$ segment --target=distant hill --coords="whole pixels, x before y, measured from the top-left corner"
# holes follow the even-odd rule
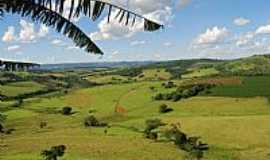
[[[40,69],[43,70],[61,70],[78,69],[89,69],[106,68],[117,68],[134,67],[139,67],[144,65],[148,65],[153,63],[155,63],[151,61],[139,62],[133,61],[135,62],[104,62],[82,63],[74,63],[56,64],[45,64],[41,65]]]
[[[232,60],[205,59],[176,60],[170,61],[155,62],[151,61],[141,62],[113,62],[91,63],[85,63],[63,64],[51,64],[41,65],[41,70],[59,70],[82,69],[86,69],[109,68],[130,68],[130,70],[134,69],[138,69],[142,70],[147,69],[164,69],[172,75],[172,78],[179,78],[183,76],[186,77],[197,77],[220,74],[224,75],[259,75],[270,74],[270,55],[254,55],[254,56]]]

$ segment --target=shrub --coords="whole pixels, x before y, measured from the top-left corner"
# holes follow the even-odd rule
[[[41,154],[45,159],[46,160],[56,160],[59,158],[57,157],[61,157],[65,154],[66,146],[64,145],[57,145],[59,146],[54,146],[49,149],[50,150],[45,150],[41,152]]]
[[[70,115],[72,111],[72,108],[70,107],[63,107],[62,110],[62,114],[65,115]]]
[[[148,119],[150,120],[146,120],[146,127],[144,131],[144,134],[145,138],[152,139],[156,140],[158,137],[158,133],[154,131],[152,130],[154,130],[161,126],[166,125],[159,119]]]
[[[0,122],[0,133],[4,133],[4,128],[2,124]]]
[[[208,145],[201,142],[199,137],[188,137],[185,133],[181,131],[179,125],[173,124],[171,129],[167,130],[164,134],[166,138],[170,141],[173,141],[175,145],[176,145],[181,149],[189,153],[189,156],[193,159],[195,158],[199,160],[199,159],[203,158],[204,151],[208,150],[209,149]]]
[[[167,113],[173,111],[173,109],[168,107],[166,104],[162,104],[161,106],[160,104],[159,111],[161,113]]]
[[[157,95],[153,97],[153,99],[159,101],[159,100],[163,100],[163,95],[160,93],[157,94]]]
[[[40,122],[40,128],[42,129],[46,127],[47,126],[47,122]]]
[[[87,127],[103,127],[107,126],[107,123],[99,122],[95,116],[91,115],[89,116],[87,116],[84,121],[84,125]]]
[[[12,107],[16,108],[20,107],[23,103],[23,99],[20,98],[18,99],[17,100],[12,106]]]

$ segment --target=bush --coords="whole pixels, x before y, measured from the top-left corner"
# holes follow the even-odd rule
[[[84,121],[84,125],[87,127],[103,127],[107,126],[107,123],[99,122],[95,116],[91,115],[89,116],[87,116]]]
[[[65,115],[70,115],[72,111],[72,108],[70,107],[63,107],[62,110],[62,114]]]
[[[173,111],[173,109],[168,107],[166,104],[162,104],[161,106],[160,104],[159,111],[161,113],[167,113]]]
[[[185,133],[181,131],[179,125],[173,124],[171,129],[167,130],[164,134],[166,138],[170,141],[171,141],[181,149],[189,153],[189,155],[192,159],[197,158],[195,159],[199,159],[203,158],[204,151],[208,150],[209,149],[208,145],[201,142],[199,137],[188,137]]]
[[[49,149],[50,150],[45,150],[41,152],[41,154],[45,159],[46,160],[56,160],[59,158],[57,157],[61,157],[65,154],[66,146],[64,145],[57,145],[59,146],[54,146]]]
[[[146,120],[146,127],[144,131],[144,134],[145,138],[152,139],[156,140],[158,137],[158,133],[154,131],[152,130],[154,130],[161,126],[166,125],[159,119],[148,119],[150,120]]]
[[[47,126],[47,122],[40,122],[40,129],[42,129],[46,127]]]
[[[2,124],[0,122],[0,133],[4,133],[4,128]]]

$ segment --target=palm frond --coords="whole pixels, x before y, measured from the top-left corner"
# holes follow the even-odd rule
[[[107,2],[100,0],[70,0],[71,6],[69,12],[69,19],[72,17],[77,17],[81,15],[84,15],[89,17],[94,21],[98,19],[104,10],[104,9],[107,5],[109,9],[108,18],[108,22],[109,22],[111,14],[111,9],[118,9],[119,11],[116,16],[117,19],[120,16],[119,24],[120,23],[124,20],[125,17],[125,25],[128,25],[129,19],[132,17],[139,18],[143,19],[145,24],[144,26],[144,30],[147,31],[154,31],[158,30],[164,26],[160,24],[143,16],[123,8],[119,6],[113,4],[109,2]],[[55,7],[57,12],[62,15],[64,11],[63,8],[65,7],[65,3],[63,3],[67,0],[55,0]],[[52,0],[32,0],[41,5],[51,3]],[[94,3],[93,10],[91,13],[91,3]],[[133,25],[137,21],[133,19]],[[75,6],[75,1],[77,1],[77,2]]]
[[[49,4],[53,2],[50,0],[38,0],[41,2],[37,3],[36,4],[35,0],[0,0],[0,13],[5,11],[14,14],[19,14],[23,17],[30,17],[33,21],[42,23],[46,25],[47,26],[55,28],[57,31],[63,34],[72,39],[77,47],[83,48],[88,52],[90,52],[98,54],[104,54],[91,39],[79,28],[69,20],[65,18],[60,14],[55,11],[40,4]],[[61,13],[62,7],[64,4],[63,0],[55,0],[56,5],[59,6],[59,10]]]

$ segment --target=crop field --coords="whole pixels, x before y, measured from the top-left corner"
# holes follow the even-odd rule
[[[220,96],[239,97],[251,97],[258,96],[269,97],[270,95],[270,76],[254,76],[252,77],[242,77],[242,82],[241,84],[231,85],[221,85],[213,88],[211,91],[210,95],[215,96]]]

